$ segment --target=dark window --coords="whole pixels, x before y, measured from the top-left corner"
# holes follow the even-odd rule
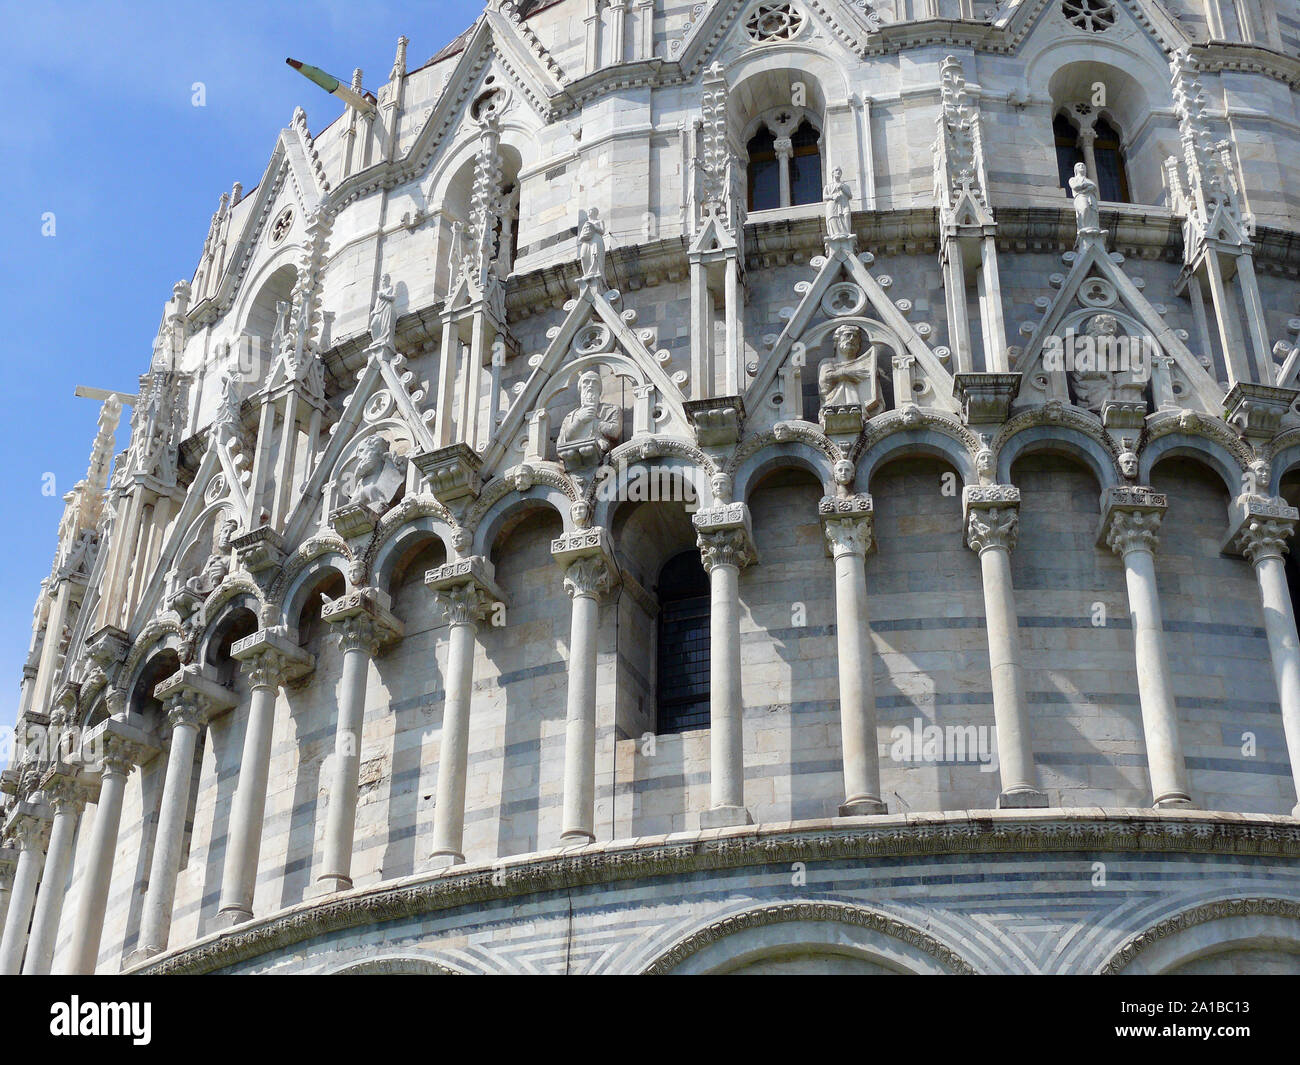
[[[806,119],[798,127],[792,137],[792,157],[790,165],[790,177],[792,205],[817,203],[823,199],[823,193],[819,147],[819,134]]]
[[[774,135],[765,126],[748,142],[747,149],[749,158],[748,175],[748,206],[751,211],[770,209],[780,207],[780,187],[779,164],[776,156]]]
[[[1100,198],[1104,201],[1126,203],[1131,202],[1130,198],[1124,157],[1119,134],[1104,118],[1098,118],[1094,126],[1096,134],[1094,149]]]
[[[709,726],[710,620],[710,587],[698,551],[690,550],[675,556],[666,563],[660,574],[658,589],[660,609],[658,628],[658,653],[656,677],[657,711],[656,731],[661,734],[677,733]]]
[[[1059,182],[1067,196],[1071,195],[1069,189],[1069,182],[1073,176],[1075,164],[1084,162],[1083,154],[1078,144],[1077,130],[1064,114],[1059,114],[1054,121],[1053,127],[1056,150]]]

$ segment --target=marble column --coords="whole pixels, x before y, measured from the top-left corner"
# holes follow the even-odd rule
[[[756,561],[748,507],[742,503],[732,503],[699,511],[692,517],[704,568],[709,575],[711,595],[710,636],[710,724],[711,808],[701,814],[701,827],[706,829],[753,823],[744,801],[743,716],[740,657],[738,577],[740,569]]]
[[[48,975],[51,970],[66,893],[66,885],[72,861],[78,821],[88,798],[94,798],[98,790],[79,777],[79,767],[56,762],[43,779],[41,789],[53,813],[53,817],[40,889],[36,901],[27,953],[22,969],[23,975]]]
[[[135,960],[142,960],[162,952],[168,946],[177,879],[179,872],[194,769],[194,759],[199,737],[211,718],[234,707],[237,701],[231,692],[204,674],[201,667],[188,665],[155,686],[154,696],[163,703],[171,735],[157,828]]]
[[[1009,553],[1018,538],[1019,489],[1011,485],[966,486],[963,496],[967,545],[978,553],[981,565],[1001,789],[998,808],[1047,807],[1047,797],[1040,789],[1034,761],[1021,664],[1018,625]]]
[[[18,850],[14,847],[6,845],[0,847],[0,936],[2,932],[9,906],[18,860]],[[0,809],[0,820],[3,820],[4,811]]]
[[[870,629],[864,557],[872,548],[873,517],[871,496],[861,494],[844,497],[824,497],[819,507],[828,553],[834,558],[835,576],[837,649],[839,684],[841,735],[845,798],[839,809],[840,816],[860,816],[887,813],[887,807],[881,797],[879,753],[873,671],[874,656]]]
[[[333,625],[338,636],[343,658],[335,739],[335,756],[326,818],[323,867],[317,880],[327,892],[346,890],[352,886],[351,870],[359,789],[360,753],[367,683],[371,663],[385,646],[402,636],[402,626],[388,609],[391,604],[388,594],[377,588],[362,588],[347,594],[326,605],[321,618]]]
[[[426,573],[425,584],[434,591],[448,618],[448,656],[444,685],[445,693],[436,795],[433,850],[429,864],[434,868],[464,863],[463,844],[470,716],[477,628],[494,603],[503,599],[491,578],[491,563],[479,555],[447,563]]]
[[[1229,538],[1230,549],[1241,553],[1252,563],[1259,586],[1272,667],[1277,688],[1284,733],[1291,765],[1294,789],[1300,799],[1300,643],[1285,570],[1284,553],[1288,550],[1287,543],[1294,532],[1300,513],[1280,498],[1247,497],[1239,498],[1235,505],[1238,516],[1233,533]],[[1300,817],[1299,800],[1291,812],[1292,817]]]
[[[1167,505],[1166,497],[1147,487],[1109,487],[1104,498],[1099,540],[1123,559],[1135,648],[1137,678],[1154,807],[1191,807],[1172,681],[1166,650],[1153,554],[1158,541],[1158,530]]]
[[[573,532],[552,541],[552,555],[564,569],[564,587],[572,602],[566,713],[565,754],[561,841],[566,844],[583,844],[595,840],[596,695],[597,643],[600,601],[616,583],[616,571],[605,530],[598,527]]]
[[[241,662],[252,689],[237,786],[231,810],[217,924],[226,928],[246,921],[253,916],[253,904],[265,816],[275,710],[280,687],[314,669],[314,659],[277,629],[263,629],[235,642],[230,654]]]
[[[85,744],[100,752],[100,788],[82,875],[83,888],[75,917],[69,972],[74,975],[92,975],[97,965],[119,831],[125,788],[131,769],[157,754],[157,748],[146,733],[122,721],[110,719],[88,734]]]
[[[28,943],[28,933],[38,886],[44,867],[51,820],[50,811],[46,805],[22,801],[5,829],[18,854],[3,935],[0,939],[0,975],[15,975],[19,973]]]

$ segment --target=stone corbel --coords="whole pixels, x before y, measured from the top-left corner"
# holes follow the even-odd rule
[[[1004,547],[1008,550],[1014,548],[1018,535],[1018,512],[1021,498],[1019,490],[1015,485],[967,485],[963,490],[963,529],[967,545],[977,552],[992,546]]]
[[[697,511],[691,518],[702,548],[707,548],[719,555],[718,561],[731,562],[742,568],[758,561],[758,554],[753,540],[751,518],[748,506],[743,503],[729,503]]]
[[[619,570],[613,556],[609,535],[603,527],[595,526],[567,533],[551,541],[551,553],[557,564],[567,571],[571,564],[580,560],[591,559],[603,563],[609,576],[609,589],[619,582]]]
[[[953,394],[961,403],[964,420],[970,425],[999,425],[1007,420],[1012,402],[1018,394],[1022,375],[1018,373],[957,373],[954,378]]]
[[[482,461],[479,455],[466,443],[457,443],[432,451],[413,455],[412,460],[420,472],[428,481],[430,490],[439,501],[445,503],[468,497],[477,497],[481,489],[480,473]]]
[[[864,493],[842,496],[823,496],[819,503],[818,513],[826,534],[824,544],[826,555],[833,558],[836,535],[842,540],[855,536],[860,541],[863,555],[869,554],[875,547],[873,532],[874,510],[872,496]]]
[[[235,551],[240,565],[256,578],[270,570],[278,570],[284,562],[283,540],[270,526],[264,525],[231,540],[231,545]]]
[[[425,573],[425,586],[435,592],[443,592],[467,585],[472,587],[484,598],[493,602],[504,602],[504,595],[494,580],[494,571],[491,562],[482,556],[469,556],[442,565]]]
[[[684,404],[685,410],[695,430],[697,441],[701,447],[717,447],[730,446],[738,440],[745,420],[745,411],[742,397],[738,395],[688,401]]]
[[[152,733],[131,722],[111,718],[102,722],[88,733],[82,749],[99,754],[98,764],[89,768],[102,770],[114,762],[122,766],[142,765],[158,754],[161,748],[156,736]]]
[[[384,514],[383,508],[364,504],[345,504],[332,512],[329,517],[330,524],[342,539],[352,544],[369,536]]]
[[[1150,486],[1110,486],[1104,493],[1102,499],[1102,511],[1095,543],[1104,550],[1119,550],[1120,541],[1123,536],[1139,536],[1150,541],[1153,547],[1157,535],[1159,524],[1167,508],[1166,494],[1155,492]]]
[[[1233,386],[1224,399],[1225,418],[1237,431],[1240,435],[1251,441],[1268,439],[1277,433],[1282,418],[1300,396],[1300,390],[1267,385],[1241,382]]]
[[[1230,506],[1228,531],[1221,549],[1224,554],[1239,557],[1247,557],[1254,562],[1252,555],[1266,545],[1274,546],[1280,555],[1285,549],[1285,543],[1291,536],[1300,517],[1300,510],[1290,506],[1283,498],[1243,494],[1235,499]]]

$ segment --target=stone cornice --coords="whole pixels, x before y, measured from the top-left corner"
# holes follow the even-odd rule
[[[161,955],[127,971],[148,974],[210,972],[346,929],[535,893],[648,878],[682,876],[757,865],[787,865],[795,861],[856,861],[884,857],[926,857],[942,854],[1029,854],[1051,852],[1126,852],[1248,856],[1300,860],[1300,819],[1269,815],[1145,809],[1081,810],[994,810],[892,815],[745,826],[595,844],[579,849],[555,850],[410,877],[298,905]]]

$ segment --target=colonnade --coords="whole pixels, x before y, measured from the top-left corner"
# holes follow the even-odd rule
[[[86,739],[101,751],[98,774],[56,762],[45,771],[35,791],[11,811],[0,859],[0,973],[45,973],[51,970],[80,816],[88,803],[95,807],[73,922],[70,971],[93,973],[98,958],[128,774],[160,753],[154,740],[118,715],[102,723]],[[1149,488],[1120,486],[1104,493],[1098,542],[1123,558],[1153,806],[1190,806],[1153,557],[1167,500]],[[873,507],[870,495],[843,493],[820,500],[819,515],[834,572],[844,816],[882,814],[887,808],[882,796],[865,560],[873,545]],[[965,542],[980,558],[999,761],[1001,807],[1046,806],[1034,763],[1009,555],[1017,539],[1019,492],[1011,485],[968,486],[963,496]],[[710,713],[710,806],[700,814],[702,828],[752,823],[745,801],[739,622],[739,572],[757,561],[747,505],[729,502],[699,511],[692,517],[711,598]],[[580,845],[595,841],[596,694],[597,638],[601,602],[621,580],[606,530],[591,528],[566,533],[550,545],[571,602],[561,843]],[[465,802],[474,664],[479,625],[504,598],[486,558],[474,556],[445,563],[424,576],[448,619],[448,654],[430,867],[464,863]],[[221,927],[251,919],[269,781],[273,719],[280,688],[314,669],[314,659],[278,629],[262,629],[232,645],[251,687],[243,749],[230,820],[218,915]],[[321,617],[335,628],[344,655],[319,885],[326,894],[350,888],[358,795],[360,737],[371,662],[404,634],[383,590],[360,587],[327,604]],[[167,950],[198,738],[214,717],[235,708],[236,699],[207,666],[187,665],[155,687],[170,731],[159,817],[135,961]],[[1300,784],[1300,647],[1282,557],[1300,515],[1280,500],[1246,500],[1229,548],[1248,558],[1257,576],[1294,779]]]

